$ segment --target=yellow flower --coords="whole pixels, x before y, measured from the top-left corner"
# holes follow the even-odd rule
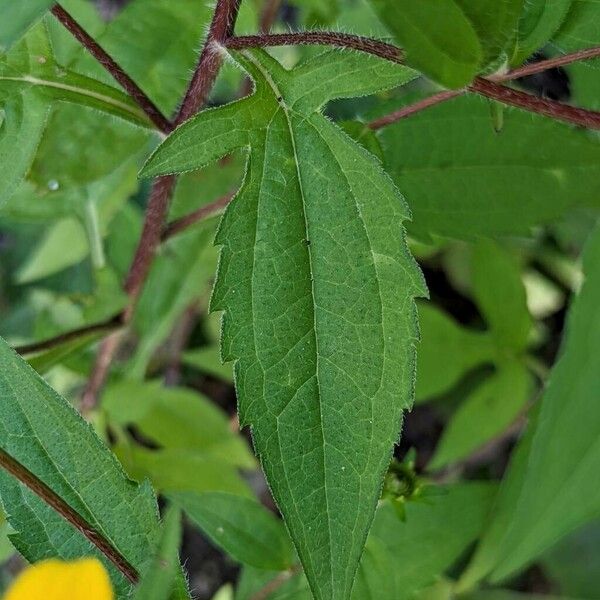
[[[5,595],[2,600],[113,600],[114,596],[108,574],[101,562],[93,558],[88,558],[69,562],[53,559],[42,561],[26,568],[15,580]]]

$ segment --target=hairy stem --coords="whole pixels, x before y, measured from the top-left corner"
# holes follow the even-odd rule
[[[540,73],[550,69],[568,65],[573,63],[592,59],[600,56],[600,46],[582,50],[569,54],[533,63],[526,64],[503,75],[489,77],[490,80],[497,81],[503,81],[512,80]]]
[[[397,63],[403,63],[403,52],[400,48],[382,41],[366,37],[335,32],[305,31],[306,32],[255,35],[230,37],[225,43],[227,48],[237,50],[248,48],[289,45],[328,45],[336,47],[352,49],[378,56],[386,60]]]
[[[481,78],[476,78],[468,90],[503,103],[520,108],[558,120],[595,130],[600,129],[600,112],[583,109],[542,98]]]
[[[68,12],[57,3],[50,9],[58,20],[110,74],[137,103],[159,130],[166,134],[173,130],[173,126],[153,102],[110,55],[90,36]]]
[[[204,104],[213,86],[223,61],[223,55],[220,48],[233,33],[240,5],[241,0],[218,0],[208,34],[191,81],[178,114],[175,120],[177,125],[185,121],[195,114]]]
[[[48,486],[24,466],[0,448],[0,466],[18,480],[50,506],[92,543],[103,555],[107,557],[124,576],[132,583],[137,583],[139,576],[136,570],[105,537],[88,523],[68,504]]]

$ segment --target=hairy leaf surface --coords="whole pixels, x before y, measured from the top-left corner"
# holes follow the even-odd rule
[[[116,459],[70,405],[44,382],[30,366],[17,355],[0,338],[0,449],[26,468],[61,498],[138,570],[142,570],[148,558],[152,556],[159,532],[156,500],[148,485],[139,486],[127,479]],[[76,529],[29,488],[4,471],[0,469],[0,495],[10,523],[15,531],[11,536],[14,546],[31,562],[54,556],[68,559],[95,554],[109,569],[120,598],[128,597],[129,586],[122,574]]]
[[[246,180],[225,214],[216,241],[224,246],[211,308],[225,311],[221,352],[225,360],[234,360],[241,422],[252,426],[254,442],[275,497],[285,517],[316,599],[348,599],[393,445],[397,439],[402,409],[411,405],[417,320],[413,297],[425,293],[422,277],[406,248],[402,223],[409,215],[401,197],[376,160],[318,111],[332,97],[355,95],[347,81],[357,77],[360,94],[402,83],[414,75],[404,68],[354,54],[340,64],[339,71],[324,84],[323,69],[331,74],[333,53],[322,55],[289,72],[263,52],[245,52],[238,58],[256,82],[256,93],[247,99],[198,115],[168,138],[143,170],[146,175],[197,168],[239,147],[250,147]]]

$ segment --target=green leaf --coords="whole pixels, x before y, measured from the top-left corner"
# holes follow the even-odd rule
[[[115,458],[70,405],[47,385],[25,362],[0,339],[0,449],[47,486],[89,525],[90,529],[98,532],[139,571],[143,571],[148,557],[152,556],[158,533],[157,505],[148,485],[139,486],[127,479]],[[12,542],[26,559],[33,562],[52,556],[68,559],[90,555],[99,557],[108,568],[120,598],[127,598],[130,586],[124,577],[88,539],[30,489],[5,472],[0,471],[0,486],[2,502],[15,533],[11,535]]]
[[[471,82],[480,70],[484,58],[482,48],[475,28],[455,0],[371,0],[381,19],[393,34],[406,53],[407,62],[428,77],[448,88],[460,88]]]
[[[165,513],[162,525],[162,533],[157,546],[157,550],[149,567],[132,595],[132,600],[174,600],[171,594],[175,581],[179,564],[179,548],[182,534],[181,517],[180,510],[170,506]],[[183,597],[189,598],[187,592]]]
[[[130,475],[138,481],[151,481],[153,487],[162,493],[185,492],[194,492],[198,493],[220,491],[251,497],[252,493],[248,485],[233,466],[229,462],[216,457],[182,449],[149,450],[138,446],[123,444],[115,448],[115,452]]]
[[[395,557],[389,553],[383,542],[374,537],[370,537],[367,541],[357,574],[352,595],[352,600],[397,600],[398,594],[392,574],[395,568]]]
[[[167,116],[175,110],[193,71],[198,49],[212,14],[212,7],[205,3],[193,0],[134,0],[127,5],[97,38],[102,47],[118,62],[123,69],[149,96]],[[84,56],[77,62],[77,69],[84,73],[91,72],[110,81],[91,56]]]
[[[490,327],[491,332],[501,346],[519,352],[527,347],[533,323],[527,307],[526,291],[521,276],[520,268],[508,251],[498,244],[490,240],[482,240],[474,246],[471,263],[473,293],[479,309]]]
[[[134,424],[143,436],[165,449],[193,451],[206,458],[212,457],[231,465],[250,469],[254,467],[255,463],[243,438],[234,434],[231,430],[226,414],[212,402],[199,393],[183,388],[165,388],[158,382],[145,382],[125,381],[108,387],[103,396],[102,406],[111,422],[122,427]]]
[[[47,121],[49,109],[47,105],[34,94],[29,92],[18,95],[4,102],[0,109],[0,208],[15,192],[27,173],[32,163]]]
[[[429,468],[435,470],[455,461],[463,459],[509,427],[523,410],[532,390],[532,378],[525,366],[516,361],[505,361],[496,373],[486,380],[465,398],[445,428]]]
[[[597,308],[600,302],[600,273],[597,267],[600,260],[600,230],[596,229],[587,246],[584,256],[585,282],[569,312],[566,337],[559,360],[554,368],[537,414],[521,442],[508,472],[488,530],[471,566],[463,578],[461,588],[467,588],[490,573],[490,580],[497,583],[524,567],[560,538],[598,515],[600,511],[600,489],[596,484],[597,465],[600,460],[600,408],[596,400],[600,391],[598,364],[600,357],[600,314]]]
[[[549,222],[562,216],[568,208],[575,206],[597,206],[600,195],[600,174],[594,173],[600,163],[600,145],[597,138],[584,131],[518,110],[506,109],[504,128],[496,135],[490,121],[488,102],[476,97],[465,97],[455,99],[400,121],[382,130],[382,142],[386,155],[387,168],[409,201],[413,216],[409,231],[426,239],[435,234],[462,239],[473,239],[479,236],[512,235],[528,235],[533,226]]]
[[[238,561],[261,569],[274,570],[285,570],[293,565],[293,549],[284,525],[281,521],[254,500],[232,494],[217,492],[200,494],[186,493],[169,494],[170,500],[183,509],[192,521],[218,546]]]
[[[411,404],[416,318],[413,296],[425,293],[422,277],[405,246],[402,221],[408,216],[399,194],[373,158],[318,111],[329,97],[321,79],[320,61],[312,62],[315,81],[308,76],[305,64],[297,68],[301,82],[265,53],[245,52],[238,57],[255,81],[256,91],[251,97],[218,109],[205,111],[177,130],[161,146],[142,171],[146,175],[198,168],[241,146],[251,146],[246,179],[239,194],[227,208],[216,241],[224,246],[211,309],[225,310],[222,345],[223,359],[237,361],[235,367],[241,424],[251,424],[256,449],[301,558],[316,599],[348,599],[393,443],[397,440],[401,411]],[[352,70],[363,74],[358,86],[362,94],[394,83],[386,71]],[[330,94],[351,94],[342,74]],[[357,64],[372,65],[373,59],[352,54]],[[392,64],[402,82],[406,71]]]
[[[492,65],[498,68],[502,66],[499,61],[506,62],[508,49],[513,44],[520,16],[524,6],[529,2],[524,0],[455,0],[472,24],[479,37],[484,55],[484,66]]]
[[[528,0],[525,4],[518,27],[518,37],[516,51],[510,62],[514,65],[519,65],[531,55],[546,44],[560,28],[573,4],[573,0]]]
[[[416,401],[421,402],[446,392],[459,382],[468,372],[480,365],[493,362],[496,355],[495,343],[488,333],[470,330],[460,326],[442,311],[428,303],[419,303],[419,321],[421,340],[418,349],[416,396]],[[440,356],[444,356],[444,366],[440,369]]]
[[[0,58],[0,98],[29,91],[33,92],[48,102],[55,100],[83,105],[113,115],[141,126],[149,128],[153,127],[147,116],[129,96],[121,90],[92,78],[64,68],[56,62],[48,38],[46,30],[43,25],[39,25],[8,55]]]
[[[406,507],[406,521],[400,520],[394,507],[386,501],[380,505],[370,535],[381,541],[394,562],[394,568],[391,574],[394,579],[397,592],[396,600],[410,599],[415,592],[429,585],[461,556],[468,546],[476,540],[484,526],[487,515],[497,488],[489,483],[476,483],[472,482],[446,487],[444,493],[422,502],[407,502]]]
[[[29,28],[31,25],[41,18],[46,11],[54,4],[54,0],[0,0],[0,13],[2,16],[0,23],[0,54],[7,51]]]

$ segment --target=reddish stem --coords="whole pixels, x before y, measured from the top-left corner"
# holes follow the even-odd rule
[[[177,126],[195,114],[204,104],[217,76],[223,61],[223,55],[220,47],[233,33],[240,5],[241,0],[218,0],[208,34],[191,81],[178,114],[175,120]]]
[[[221,213],[231,201],[234,195],[232,192],[207,205],[201,207],[195,211],[171,222],[165,229],[162,236],[162,240],[167,240],[186,229],[197,222],[207,219]]]
[[[59,21],[87,50],[110,74],[137,103],[159,130],[165,133],[172,131],[173,126],[141,88],[134,82],[114,59],[87,33],[71,15],[58,4],[54,4],[51,10],[54,15]]]
[[[239,50],[247,48],[292,45],[327,45],[344,48],[348,48],[378,56],[386,60],[397,63],[403,63],[403,51],[395,46],[375,39],[354,35],[335,32],[305,31],[307,32],[268,34],[230,37],[225,43],[228,49]]]
[[[497,81],[504,81],[511,80],[539,73],[550,69],[568,65],[573,63],[592,59],[600,56],[600,46],[582,50],[569,54],[533,63],[526,64],[503,75],[489,77],[490,80]]]
[[[469,86],[469,90],[497,101],[556,119],[561,121],[575,124],[590,129],[600,129],[600,112],[592,111],[570,106],[562,103],[542,98],[481,78],[476,78],[474,82]]]
[[[440,92],[415,103],[402,108],[372,121],[368,123],[368,127],[373,130],[377,130],[387,126],[397,121],[410,116],[425,109],[461,95],[463,91],[448,90]]]

